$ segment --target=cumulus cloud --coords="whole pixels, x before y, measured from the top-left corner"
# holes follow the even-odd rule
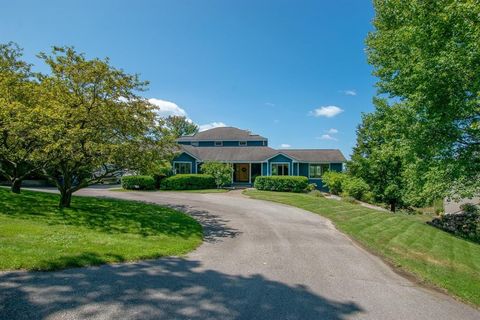
[[[356,96],[357,94],[356,90],[351,89],[349,90],[343,90],[339,91],[346,95],[351,96]]]
[[[345,111],[337,106],[330,105],[332,106],[323,106],[316,109],[312,110],[309,114],[315,117],[325,117],[330,118],[335,116]]]
[[[292,146],[290,144],[286,144],[284,143],[279,146],[282,148],[289,148]]]
[[[164,100],[153,98],[151,98],[147,100],[158,108],[157,112],[159,116],[164,117],[173,116],[171,115],[178,116],[187,116],[187,114],[185,110],[179,107],[176,103]]]
[[[332,128],[328,130],[327,133],[331,134],[335,134],[338,133],[338,130],[334,128]]]
[[[219,127],[226,127],[227,125],[225,123],[221,122],[210,122],[212,123],[202,124],[204,125],[199,125],[199,131],[203,131]]]
[[[329,134],[324,134],[319,137],[316,138],[320,140],[325,140],[338,141],[338,139]]]

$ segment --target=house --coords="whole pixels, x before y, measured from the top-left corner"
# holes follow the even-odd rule
[[[233,164],[234,172],[232,178],[232,184],[249,186],[253,184],[255,177],[260,176],[270,176],[283,175],[304,176],[308,177],[311,183],[316,183],[318,188],[325,189],[321,179],[322,174],[329,170],[342,171],[346,160],[340,150],[336,149],[273,149],[268,146],[268,139],[248,131],[232,127],[220,127],[197,133],[193,135],[180,137],[177,141],[180,147],[180,152],[173,161],[174,172],[179,174],[200,173],[202,163],[209,161],[215,161]]]

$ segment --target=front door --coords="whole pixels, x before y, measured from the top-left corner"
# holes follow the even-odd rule
[[[244,182],[248,183],[249,181],[250,172],[249,171],[249,164],[247,163],[245,164],[235,164],[234,167],[234,182]]]

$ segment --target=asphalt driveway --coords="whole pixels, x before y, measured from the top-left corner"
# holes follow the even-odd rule
[[[171,193],[163,192],[115,192],[99,189],[85,189],[78,194],[115,197],[171,205],[188,212],[202,222],[206,231],[205,244],[184,258],[169,258],[131,263],[72,269],[56,272],[16,272],[0,273],[0,319],[480,319],[479,311],[438,292],[423,288],[394,272],[378,258],[360,248],[333,227],[328,220],[309,212],[279,204],[244,198],[239,193],[217,194]]]

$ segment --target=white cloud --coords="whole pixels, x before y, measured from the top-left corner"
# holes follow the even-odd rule
[[[200,125],[199,126],[199,131],[203,131],[208,130],[213,128],[222,127],[226,127],[227,125],[225,123],[221,122],[211,122],[211,123]]]
[[[331,134],[335,134],[338,133],[338,130],[334,128],[332,128],[328,130],[327,133]]]
[[[147,100],[158,108],[157,112],[159,116],[164,117],[173,116],[171,115],[180,116],[187,116],[187,115],[186,111],[173,102],[168,101],[154,98],[151,98]]]
[[[316,117],[320,117],[322,116],[330,118],[335,116],[343,112],[344,110],[336,106],[332,106],[334,105],[330,106],[323,106],[313,110],[309,114]]]
[[[357,95],[357,91],[353,89],[348,89],[350,90],[339,90],[339,92],[345,94],[343,95],[351,96],[355,96]]]
[[[338,139],[334,137],[329,134],[323,134],[322,136],[318,137],[316,138],[320,140],[325,140],[338,141]]]
[[[292,146],[289,144],[284,144],[286,143],[282,144],[279,146],[282,148],[289,148]]]
[[[276,105],[274,103],[268,102],[263,103],[266,105],[264,106],[273,107]]]

